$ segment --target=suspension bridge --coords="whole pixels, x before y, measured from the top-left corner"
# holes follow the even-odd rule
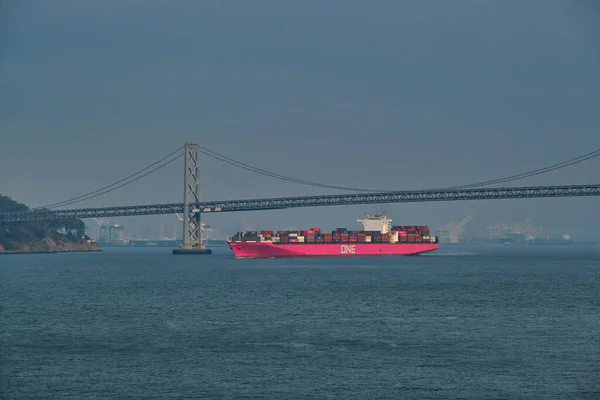
[[[199,174],[200,170],[199,157],[200,147],[197,142],[186,142],[185,147],[185,158],[184,201],[179,203],[54,210],[48,207],[16,212],[8,212],[0,213],[0,223],[116,217],[121,216],[138,216],[172,214],[183,214],[184,226],[182,251],[202,252],[206,250],[201,238],[201,213],[213,213],[287,209],[291,208],[373,204],[448,201],[483,200],[600,196],[600,184],[581,185],[510,187],[493,187],[489,188],[473,187],[496,182],[504,182],[547,172],[583,161],[600,155],[600,150],[576,158],[559,164],[506,178],[458,187],[442,189],[394,191],[371,191],[360,189],[318,184],[312,185],[338,189],[361,191],[357,194],[345,194],[216,201],[200,201],[200,191]],[[298,183],[311,184],[311,182],[291,178],[261,170],[242,163],[237,163],[240,167]],[[234,160],[217,155],[223,161],[232,163]]]

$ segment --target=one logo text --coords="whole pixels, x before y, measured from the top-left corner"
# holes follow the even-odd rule
[[[341,254],[356,254],[355,245],[341,245]]]

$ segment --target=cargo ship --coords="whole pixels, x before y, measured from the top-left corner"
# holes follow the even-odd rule
[[[329,233],[322,233],[319,227],[305,230],[255,231],[238,232],[229,238],[228,243],[236,258],[293,258],[316,257],[371,257],[417,255],[438,249],[438,237],[431,235],[429,227],[425,226],[392,226],[390,221],[382,212],[375,215],[358,220],[363,226],[363,230],[348,230],[344,228],[338,228]]]

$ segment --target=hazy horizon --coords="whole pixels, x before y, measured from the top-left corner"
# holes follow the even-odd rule
[[[66,0],[58,2],[0,2],[0,193],[33,207],[62,201],[97,189],[141,169],[191,140],[234,159],[287,176],[334,185],[401,190],[459,185],[517,174],[575,157],[600,147],[600,96],[599,5],[592,1],[457,1],[349,3],[340,1],[284,3],[265,1],[231,3],[215,2],[105,1],[93,4]],[[598,198],[570,198],[330,207],[209,215],[204,220],[225,233],[236,229],[241,220],[250,230],[292,226],[351,227],[366,213],[384,210],[396,223],[439,226],[471,214],[479,225],[532,218],[547,229],[595,235],[599,215]],[[201,192],[204,200],[289,196],[340,193],[271,179],[201,156]],[[68,208],[182,202],[183,166],[182,160],[129,186]],[[509,183],[515,185],[600,183],[598,158],[557,172]],[[116,219],[132,232],[158,231],[161,223],[169,236],[178,220],[173,216]]]

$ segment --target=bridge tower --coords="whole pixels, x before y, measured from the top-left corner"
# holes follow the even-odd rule
[[[199,154],[199,144],[196,142],[186,142],[185,146],[184,177],[184,205],[183,228],[183,244],[177,249],[173,250],[173,254],[212,254],[211,250],[207,248],[205,239],[202,234],[201,211],[193,205],[200,203],[200,186],[199,175],[200,171]]]

